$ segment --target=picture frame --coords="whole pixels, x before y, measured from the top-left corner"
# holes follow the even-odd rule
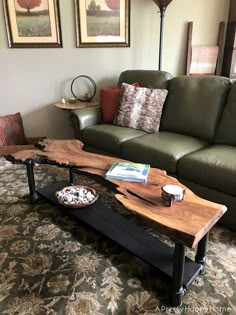
[[[100,47],[130,47],[130,0],[75,0],[76,35],[76,41],[77,47],[85,48]]]
[[[6,28],[7,32],[8,42],[10,48],[61,48],[62,44],[61,27],[59,9],[59,0],[3,0],[3,4]]]

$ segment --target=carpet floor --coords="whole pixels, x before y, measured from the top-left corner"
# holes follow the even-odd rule
[[[44,201],[32,206],[29,201],[27,180],[25,167],[21,165],[13,165],[1,157],[0,162],[0,315],[15,315],[118,315],[197,314],[236,314],[236,234],[220,226],[216,226],[211,230],[208,244],[206,273],[196,279],[184,298],[180,308],[171,308],[168,304],[168,292],[170,284],[165,277],[159,272],[100,234],[71,217],[65,211]],[[146,221],[123,209],[114,196],[114,192],[93,179],[85,175],[79,175],[77,183],[83,183],[96,189],[106,205],[119,212],[171,246],[173,246],[169,239],[159,234],[151,223]],[[58,180],[67,179],[67,170],[50,166],[36,166],[35,171],[37,184],[42,186]],[[194,259],[195,250],[187,249],[187,256]]]

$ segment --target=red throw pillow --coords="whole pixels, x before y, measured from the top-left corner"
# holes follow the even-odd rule
[[[104,88],[100,90],[100,103],[102,114],[103,122],[106,123],[112,123],[114,119],[119,105],[120,95],[121,88],[117,86],[117,87]]]
[[[104,88],[100,90],[100,103],[102,114],[103,122],[106,123],[112,123],[116,115],[119,105],[120,101],[120,97],[121,87],[119,86],[113,86],[115,87]],[[132,85],[136,86],[140,86],[140,83],[137,82],[132,84]]]
[[[4,146],[9,145],[22,145],[27,144],[27,143],[24,132],[21,115],[18,111],[18,113],[10,115],[0,117],[0,145]]]

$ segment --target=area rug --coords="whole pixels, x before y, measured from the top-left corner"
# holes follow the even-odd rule
[[[210,234],[207,256],[207,264],[206,273],[196,279],[184,298],[182,305],[178,308],[170,308],[168,302],[168,292],[170,284],[162,274],[97,232],[69,216],[66,210],[60,209],[46,202],[42,202],[30,206],[26,173],[24,165],[13,165],[1,158],[0,166],[0,314],[13,315],[106,315],[110,314],[118,315],[197,314],[236,314],[236,234],[223,227],[217,226],[213,228]],[[159,235],[154,226],[122,208],[115,198],[112,190],[104,187],[89,176],[79,174],[76,181],[94,187],[107,206],[118,211],[129,219],[134,221],[155,236],[173,246],[169,239]],[[67,171],[62,168],[40,165],[35,168],[36,180],[38,185],[45,185],[61,179],[67,179]],[[187,249],[187,256],[194,259],[194,250]]]

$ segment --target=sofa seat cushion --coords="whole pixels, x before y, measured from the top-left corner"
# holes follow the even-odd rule
[[[184,157],[180,160],[178,164],[178,168],[177,172],[179,177],[204,186],[226,193],[236,196],[236,147],[229,146],[225,145],[213,145],[197,152],[188,155]]]
[[[132,139],[122,143],[122,158],[139,162],[148,163],[153,167],[161,168],[165,170],[169,173],[176,174],[176,166],[179,159],[183,156],[192,152],[200,149],[206,146],[207,142],[188,136],[170,132],[159,132]]]
[[[129,140],[133,138],[142,136],[148,133],[143,131],[130,128],[117,126],[109,124],[99,124],[95,125],[85,128],[82,132],[82,141],[88,145],[113,154],[116,155],[120,155],[121,151],[120,146],[122,142]]]

